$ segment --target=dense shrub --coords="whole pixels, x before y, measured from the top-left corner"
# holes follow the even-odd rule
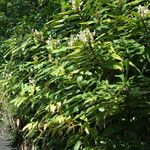
[[[33,148],[47,150],[45,149],[61,150],[59,149],[110,150],[120,149],[125,150],[147,150],[150,146],[149,139],[150,130],[149,126],[150,120],[150,100],[149,89],[150,79],[149,75],[150,71],[150,59],[149,55],[150,39],[150,18],[149,3],[143,0],[124,1],[120,0],[111,0],[107,1],[99,0],[89,0],[85,1],[77,0],[72,0],[72,3],[63,1],[50,1],[33,3],[29,1],[24,1],[26,5],[30,4],[38,9],[25,10],[25,14],[18,16],[11,30],[14,34],[10,33],[10,37],[2,41],[1,49],[3,60],[0,71],[1,73],[1,92],[2,98],[9,102],[14,108],[14,117],[23,139],[26,140],[29,149]],[[38,22],[31,22],[32,18],[37,18]],[[21,11],[17,6],[15,15]],[[58,11],[53,13],[49,9]],[[20,1],[15,2],[20,6]],[[42,11],[46,9],[46,14]]]

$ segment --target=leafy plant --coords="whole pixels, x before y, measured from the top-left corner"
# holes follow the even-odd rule
[[[0,70],[2,74],[1,78],[2,84],[2,95],[14,108],[14,118],[18,123],[19,132],[27,143],[29,148],[40,149],[72,149],[76,150],[81,149],[86,150],[91,149],[113,150],[117,149],[130,150],[136,149],[143,150],[148,150],[149,146],[149,93],[149,63],[149,34],[150,30],[149,21],[149,4],[142,0],[125,1],[119,0],[111,0],[107,1],[97,0],[96,1],[90,0],[85,1],[75,0],[69,2],[63,1],[39,1],[33,2],[27,1],[23,2],[27,5],[31,4],[31,10],[27,10],[26,14],[20,14],[12,30],[15,34],[3,40],[1,46],[3,61]],[[48,6],[52,6],[53,10],[58,9],[48,15]],[[38,23],[30,22],[34,17],[39,19]],[[21,7],[20,0],[15,2]],[[47,17],[40,20],[45,14]],[[15,9],[18,13],[21,9]],[[38,10],[34,7],[37,6]]]

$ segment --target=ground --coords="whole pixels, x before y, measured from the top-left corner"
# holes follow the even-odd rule
[[[10,141],[7,140],[7,138],[1,135],[0,136],[0,150],[12,150],[10,144],[11,146]]]

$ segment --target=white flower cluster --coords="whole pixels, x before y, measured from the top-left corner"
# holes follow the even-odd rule
[[[78,11],[82,10],[81,9],[82,4],[83,4],[82,0],[70,0],[70,2],[72,5],[72,9]]]
[[[73,46],[76,41],[78,41],[78,37],[74,35],[71,35],[69,42],[68,41],[69,46]]]
[[[79,34],[75,35],[77,36],[71,35],[70,40],[68,44],[71,46],[75,45],[73,44],[77,42],[75,41],[80,41],[84,43],[85,45],[89,45],[89,43],[92,43],[94,39],[93,36],[95,33],[96,32],[91,33],[93,32],[90,32],[89,28],[87,28],[84,30],[79,32]]]
[[[138,12],[141,16],[142,18],[146,17],[147,14],[150,13],[150,11],[147,6],[143,6],[139,5],[138,8]]]
[[[29,83],[32,84],[36,83],[35,82],[35,80],[31,77],[27,78],[29,79]]]
[[[80,32],[78,36],[80,41],[81,41],[86,44],[93,42],[94,38],[93,40],[93,35],[87,27],[85,30],[81,31]]]

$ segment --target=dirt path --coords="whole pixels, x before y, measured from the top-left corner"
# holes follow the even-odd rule
[[[0,135],[0,150],[12,150],[11,146],[9,145],[11,145],[10,142],[6,139],[7,138]]]

